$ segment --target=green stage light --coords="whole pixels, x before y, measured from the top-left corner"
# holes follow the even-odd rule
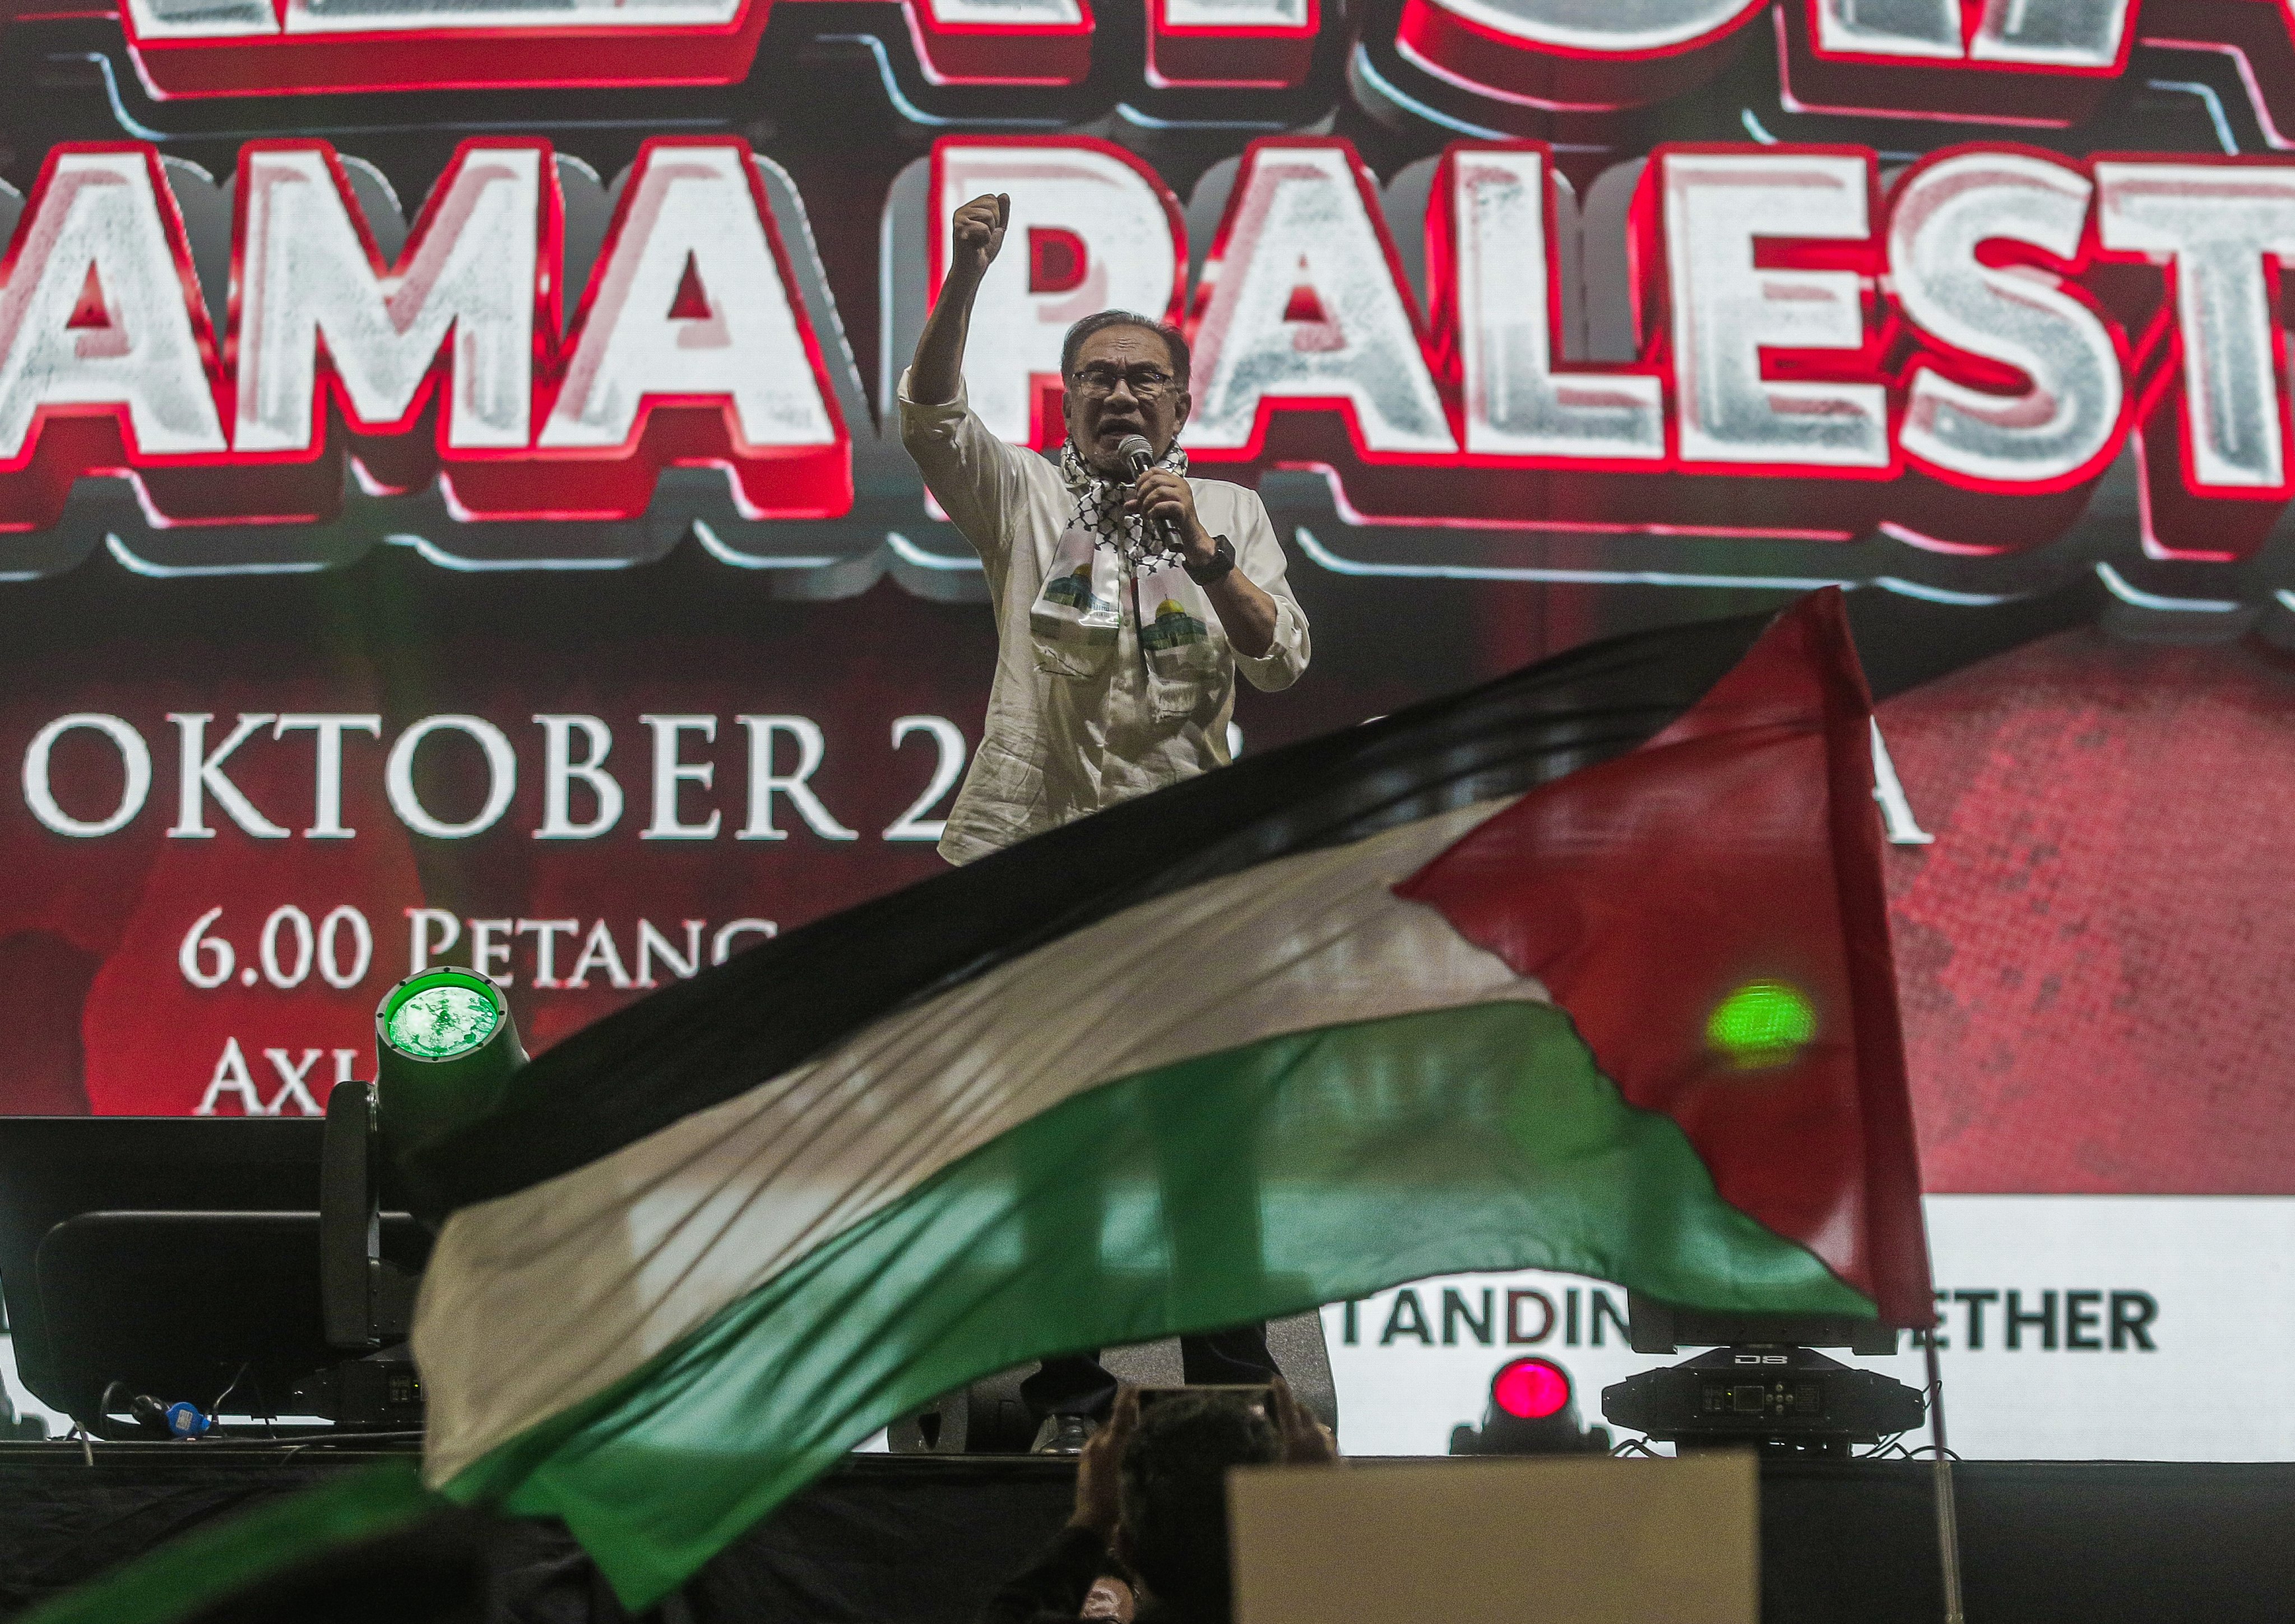
[[[387,992],[377,1009],[377,1106],[381,1130],[391,1154],[396,1156],[491,1111],[500,1101],[510,1076],[527,1061],[506,1000],[492,980],[457,967],[440,967],[409,976]]]
[[[1715,1009],[1707,1023],[1708,1043],[1741,1068],[1781,1065],[1794,1058],[1816,1034],[1816,1011],[1807,996],[1788,983],[1760,979],[1732,991]]]
[[[445,1060],[480,1047],[502,1019],[497,999],[458,981],[434,980],[398,1000],[385,1019],[385,1033],[393,1047],[404,1054],[427,1060]]]

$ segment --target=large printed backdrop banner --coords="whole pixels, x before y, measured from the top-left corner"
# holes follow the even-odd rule
[[[1843,0],[1668,0],[1625,9],[1544,0],[706,0],[657,6],[130,1],[117,15],[0,0],[0,752],[12,766],[0,814],[0,1111],[307,1114],[370,1063],[377,995],[425,962],[473,963],[502,980],[535,1047],[748,943],[919,877],[978,730],[994,642],[977,561],[924,496],[891,424],[891,390],[945,263],[948,210],[979,192],[1009,192],[1015,217],[975,322],[969,397],[996,432],[1053,445],[1061,331],[1109,304],[1185,322],[1196,347],[1189,451],[1198,472],[1256,484],[1275,518],[1317,644],[1306,681],[1238,712],[1245,751],[1359,720],[1604,633],[1772,605],[1826,582],[1974,608],[2087,582],[2101,623],[1906,696],[1885,713],[1894,898],[1915,1085],[1932,1186],[1967,1192],[2295,1195],[2288,847],[2262,808],[2287,804],[2295,580],[2284,269],[2295,254],[2295,21],[2262,0],[2060,0],[1871,8]]]

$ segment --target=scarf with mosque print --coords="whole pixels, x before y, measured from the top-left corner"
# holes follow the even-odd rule
[[[1130,484],[1095,475],[1070,441],[1062,445],[1058,466],[1075,504],[1029,614],[1038,670],[1078,680],[1105,677],[1126,623],[1136,626],[1154,714],[1159,720],[1176,721],[1193,714],[1228,665],[1223,635],[1204,592],[1186,575],[1184,554],[1169,549],[1140,514],[1123,507]],[[1176,442],[1154,466],[1185,477],[1188,459]]]

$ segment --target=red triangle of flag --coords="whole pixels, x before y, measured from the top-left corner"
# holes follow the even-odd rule
[[[88,267],[83,288],[65,325],[68,330],[108,330],[112,326],[105,293],[94,265],[92,262]]]
[[[1699,704],[1639,749],[1532,791],[1453,845],[1396,891],[1439,909],[1463,935],[1545,985],[1630,1103],[1678,1122],[1729,1204],[1812,1252],[1899,1326],[1932,1325],[1932,1300],[1883,884],[1869,739],[1871,701],[1852,649],[1841,592],[1830,588],[1792,607]]]
[[[694,256],[689,252],[668,314],[673,320],[709,321],[714,313],[698,275]]]

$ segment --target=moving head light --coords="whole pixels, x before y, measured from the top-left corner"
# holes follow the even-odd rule
[[[1921,1393],[1876,1372],[1857,1369],[1802,1346],[1755,1345],[1719,1347],[1680,1365],[1642,1373],[1604,1390],[1604,1415],[1613,1423],[1682,1447],[1753,1446],[1771,1456],[1845,1457],[1853,1444],[1873,1445],[1920,1426],[1926,1413]]]
[[[408,976],[387,993],[377,1009],[377,1089],[387,1149],[395,1158],[486,1114],[498,1105],[510,1075],[527,1062],[504,995],[490,978],[455,967],[439,967]]]
[[[1871,1319],[1847,1316],[1746,1314],[1700,1310],[1629,1293],[1629,1342],[1638,1353],[1671,1353],[1686,1346],[1710,1346],[1711,1351],[1678,1365],[1638,1374],[1603,1390],[1603,1414],[1611,1422],[1681,1449],[1752,1446],[1768,1457],[1847,1457],[1856,1444],[1872,1445],[1916,1428],[1926,1415],[1923,1393],[1879,1373],[1855,1368],[1813,1351],[1812,1343],[1874,1357],[1896,1351],[1897,1331]]]
[[[376,1009],[377,1079],[338,1084],[329,1098],[322,1155],[320,1231],[322,1310],[328,1343],[358,1356],[314,1375],[296,1395],[313,1411],[355,1428],[420,1427],[423,1413],[420,1379],[405,1347],[420,1277],[382,1257],[381,1173],[386,1157],[404,1172],[406,1154],[491,1111],[527,1058],[506,1000],[491,979],[455,967],[440,967],[411,975],[387,992]],[[434,1229],[445,1218],[444,1207],[408,1183],[415,1215]]]
[[[1571,1378],[1562,1367],[1550,1359],[1533,1356],[1508,1360],[1492,1377],[1489,1404],[1479,1429],[1463,1424],[1453,1429],[1449,1449],[1451,1455],[1521,1455],[1607,1452],[1610,1439],[1606,1428],[1581,1426]]]

